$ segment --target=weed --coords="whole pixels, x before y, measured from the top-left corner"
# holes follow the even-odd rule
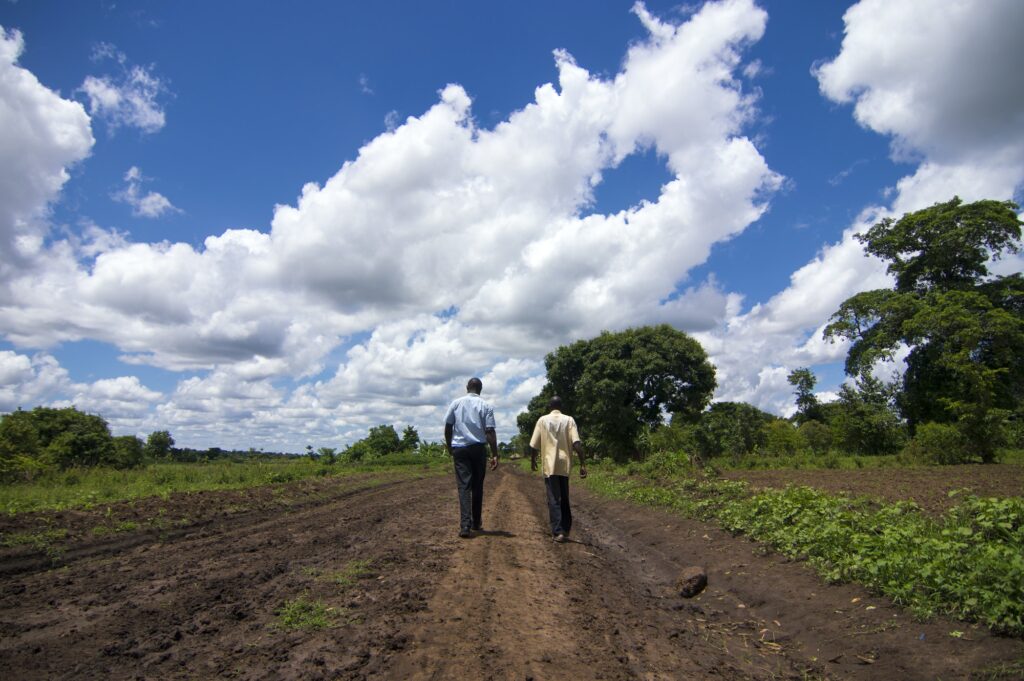
[[[337,609],[327,606],[321,600],[311,601],[304,595],[295,599],[287,601],[276,611],[279,625],[282,629],[315,631],[329,627],[334,623],[339,614]]]
[[[348,563],[343,570],[331,573],[329,577],[332,582],[344,588],[352,586],[360,578],[366,575],[370,574],[371,561],[365,560],[353,560]]]
[[[20,546],[30,546],[43,553],[54,563],[59,562],[63,556],[63,550],[55,544],[66,538],[68,533],[67,529],[51,527],[35,532],[12,533],[0,539],[0,545],[9,547]]]

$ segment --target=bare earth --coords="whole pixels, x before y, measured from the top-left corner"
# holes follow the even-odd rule
[[[890,501],[912,500],[928,513],[939,515],[962,500],[964,494],[1001,497],[1024,495],[1024,465],[1017,464],[989,465],[972,464],[953,466],[933,466],[917,468],[887,468],[854,470],[790,470],[730,471],[723,474],[723,478],[748,481],[754,488],[782,488],[789,484],[809,486],[835,493],[844,493],[856,497],[863,496]]]
[[[574,541],[561,546],[550,541],[541,479],[503,466],[486,479],[485,532],[468,540],[457,539],[457,505],[452,477],[326,479],[286,486],[285,490],[193,494],[93,511],[0,519],[0,533],[24,532],[28,525],[70,528],[59,554],[30,547],[0,549],[0,675],[5,679],[608,679],[988,679],[996,670],[1019,670],[996,678],[1019,678],[1024,641],[990,635],[982,628],[942,619],[921,624],[897,607],[854,586],[824,586],[803,563],[790,562],[703,523],[592,496],[574,479]],[[276,611],[297,597],[332,607],[333,625],[321,630],[287,630]],[[701,596],[685,601],[672,588],[681,568],[706,566],[710,586]],[[138,530],[96,536],[87,529],[137,518]],[[160,522],[141,523],[158,512]]]

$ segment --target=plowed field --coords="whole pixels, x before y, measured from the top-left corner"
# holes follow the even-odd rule
[[[80,512],[0,520],[6,536],[40,527],[67,528],[70,534],[48,545],[11,547],[0,552],[0,673],[3,679],[642,679],[983,679],[1021,666],[1024,644],[957,621],[918,622],[899,608],[854,586],[825,586],[801,563],[788,561],[703,523],[592,496],[574,479],[574,536],[569,544],[551,542],[541,480],[503,465],[486,480],[484,531],[470,539],[457,538],[457,504],[451,475],[331,478],[261,491],[201,493]],[[681,568],[704,565],[710,580],[706,592],[692,599],[681,599],[672,586]],[[317,604],[324,628],[292,627],[287,613]]]

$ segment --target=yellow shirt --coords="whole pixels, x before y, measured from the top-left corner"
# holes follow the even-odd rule
[[[542,471],[545,476],[557,475],[568,476],[571,469],[573,443],[581,441],[574,418],[563,414],[558,410],[553,410],[549,414],[539,417],[531,438],[530,445],[533,449],[541,451]]]

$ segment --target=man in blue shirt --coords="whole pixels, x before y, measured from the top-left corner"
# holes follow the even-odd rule
[[[445,442],[447,450],[453,459],[460,506],[460,537],[469,538],[473,530],[481,531],[483,484],[486,471],[486,445],[490,445],[491,453],[490,470],[496,469],[498,462],[498,453],[493,410],[480,396],[483,381],[475,377],[467,382],[467,394],[453,401],[447,411],[445,419]]]

